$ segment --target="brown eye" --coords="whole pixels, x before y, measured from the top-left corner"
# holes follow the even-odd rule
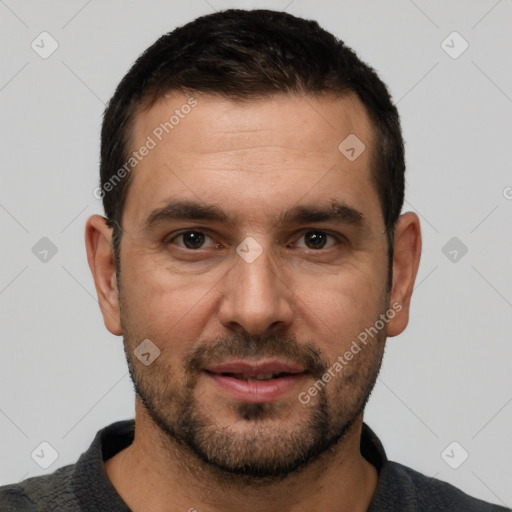
[[[207,235],[200,231],[194,230],[189,230],[187,231],[183,231],[164,242],[167,245],[172,245],[177,241],[181,241],[181,243],[176,243],[180,247],[187,249],[194,250],[201,249],[207,239],[211,239],[211,237]],[[219,244],[216,244],[216,248],[218,248]]]
[[[188,231],[179,235],[181,236],[185,246],[190,249],[199,249],[204,242],[205,236],[203,233],[196,231]]]
[[[318,250],[325,249],[330,237],[330,238],[335,239],[334,235],[329,234],[324,231],[316,230],[312,231],[308,231],[301,236],[301,240],[303,238],[305,242],[305,248],[310,249],[314,250]],[[304,246],[298,246],[297,244],[293,244],[297,247],[304,248]]]
[[[322,232],[310,232],[305,235],[305,240],[308,247],[314,249],[320,249],[324,247],[327,239],[327,235]]]

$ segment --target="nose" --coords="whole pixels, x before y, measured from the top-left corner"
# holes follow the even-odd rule
[[[254,261],[246,260],[237,254],[235,255],[233,265],[217,288],[222,293],[222,300],[219,310],[219,320],[226,329],[256,335],[272,330],[286,330],[293,321],[293,293],[286,282],[285,276],[271,256],[270,249],[265,249]]]

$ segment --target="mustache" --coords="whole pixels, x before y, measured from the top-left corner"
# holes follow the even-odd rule
[[[314,377],[321,378],[329,366],[327,361],[318,347],[312,343],[298,343],[295,336],[274,333],[254,336],[238,333],[225,339],[224,337],[198,343],[184,360],[183,365],[186,372],[190,374],[198,374],[209,365],[223,362],[229,359],[243,359],[247,358],[256,359],[275,357],[298,364]]]

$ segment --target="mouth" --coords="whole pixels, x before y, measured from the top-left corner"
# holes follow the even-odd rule
[[[273,379],[278,378],[284,377],[292,374],[284,372],[272,373],[264,373],[253,375],[249,375],[242,373],[236,373],[224,372],[216,375],[226,376],[227,377],[231,377],[239,380],[252,381],[256,380],[259,381],[265,381]]]
[[[238,401],[254,403],[271,402],[284,397],[291,392],[306,375],[305,369],[295,364],[283,361],[233,361],[210,366],[204,370],[204,374],[219,388],[221,392]]]

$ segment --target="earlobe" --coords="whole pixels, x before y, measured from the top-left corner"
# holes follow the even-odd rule
[[[100,307],[104,320],[105,325],[110,332],[115,335],[122,335],[120,317],[119,302],[113,254],[111,243],[112,241],[112,229],[108,226],[105,218],[99,215],[93,215],[87,221],[85,231],[85,242],[86,246],[88,263],[92,273]]]
[[[400,216],[395,229],[394,244],[393,271],[393,277],[390,304],[398,304],[402,307],[399,312],[388,324],[387,334],[391,337],[399,334],[404,331],[408,323],[411,297],[413,291],[419,265],[421,253],[421,232],[419,218],[415,213],[409,212]]]

